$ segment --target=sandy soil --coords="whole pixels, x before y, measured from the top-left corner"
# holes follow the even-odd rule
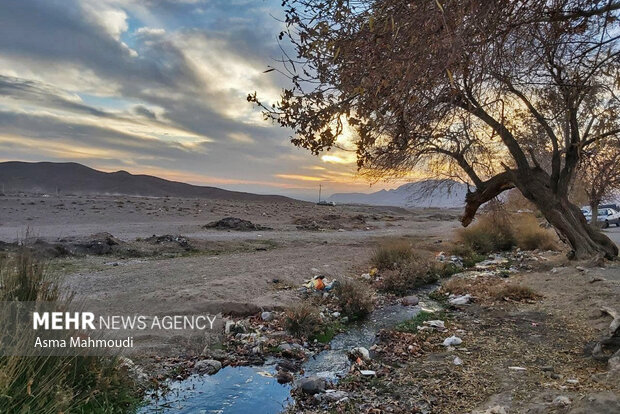
[[[69,237],[86,237],[94,233],[107,232],[124,242],[132,243],[138,238],[167,234],[181,235],[202,248],[192,252],[141,257],[126,257],[110,255],[54,259],[52,267],[66,276],[66,282],[86,308],[97,313],[120,314],[245,314],[286,306],[297,299],[296,290],[304,281],[319,273],[335,280],[358,273],[358,269],[364,268],[377,240],[384,237],[404,236],[431,241],[447,237],[458,225],[458,211],[424,209],[409,211],[401,208],[356,206],[319,206],[304,202],[247,202],[187,199],[90,196],[54,197],[21,196],[17,197],[0,197],[0,240],[10,242],[27,237],[31,240],[38,238],[50,242]],[[202,228],[205,224],[229,216],[238,217],[272,229],[263,231],[226,231]],[[136,345],[159,348],[163,339],[137,334]],[[167,344],[178,342],[173,336],[164,339]]]

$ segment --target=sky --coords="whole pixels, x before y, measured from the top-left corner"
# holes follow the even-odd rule
[[[370,183],[357,176],[354,153],[338,150],[317,157],[290,144],[291,132],[264,120],[259,110],[246,101],[247,94],[256,91],[265,101],[275,102],[288,81],[276,72],[263,73],[283,55],[276,37],[283,26],[281,1],[263,0],[1,0],[0,5],[0,160],[77,162],[105,171],[123,170],[198,184],[259,193],[281,194],[308,199],[315,197],[320,183],[327,194],[346,191],[372,192],[387,187],[395,187],[398,183]]]

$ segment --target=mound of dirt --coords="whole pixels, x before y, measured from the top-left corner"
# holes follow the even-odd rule
[[[207,228],[212,228],[220,230],[252,231],[265,230],[270,230],[271,228],[255,224],[248,220],[244,220],[239,218],[233,217],[227,217],[220,220],[209,223],[202,227]]]
[[[151,244],[158,245],[177,245],[182,248],[186,250],[193,250],[193,248],[189,241],[186,237],[179,235],[173,235],[168,234],[160,236],[154,235],[150,237],[145,239],[146,242]]]

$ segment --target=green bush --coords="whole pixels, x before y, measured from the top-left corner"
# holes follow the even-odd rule
[[[136,385],[120,367],[115,358],[88,356],[0,356],[0,413],[35,413],[39,414],[76,413],[122,413],[133,411],[137,406],[140,400]],[[63,293],[58,283],[46,272],[46,268],[40,263],[34,260],[24,251],[13,257],[0,259],[0,302],[19,301],[30,301],[34,302],[57,301],[68,308],[73,295]],[[7,313],[0,310],[2,319],[0,336],[4,337],[17,333],[19,344],[32,347],[35,337],[35,331],[31,329],[21,329],[9,320]]]
[[[341,312],[351,320],[357,320],[365,317],[374,309],[374,303],[371,290],[364,284],[354,281],[344,281],[343,283],[339,284],[335,291],[338,303],[341,309]]]

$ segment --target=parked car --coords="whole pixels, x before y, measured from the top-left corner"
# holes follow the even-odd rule
[[[332,201],[330,201],[322,200],[317,203],[317,205],[330,206],[336,206],[336,203]]]
[[[607,228],[614,223],[617,227],[620,227],[620,212],[614,208],[608,207],[603,207],[598,209],[597,221],[603,228]],[[589,224],[592,220],[592,216],[590,208],[584,207],[581,210]]]

